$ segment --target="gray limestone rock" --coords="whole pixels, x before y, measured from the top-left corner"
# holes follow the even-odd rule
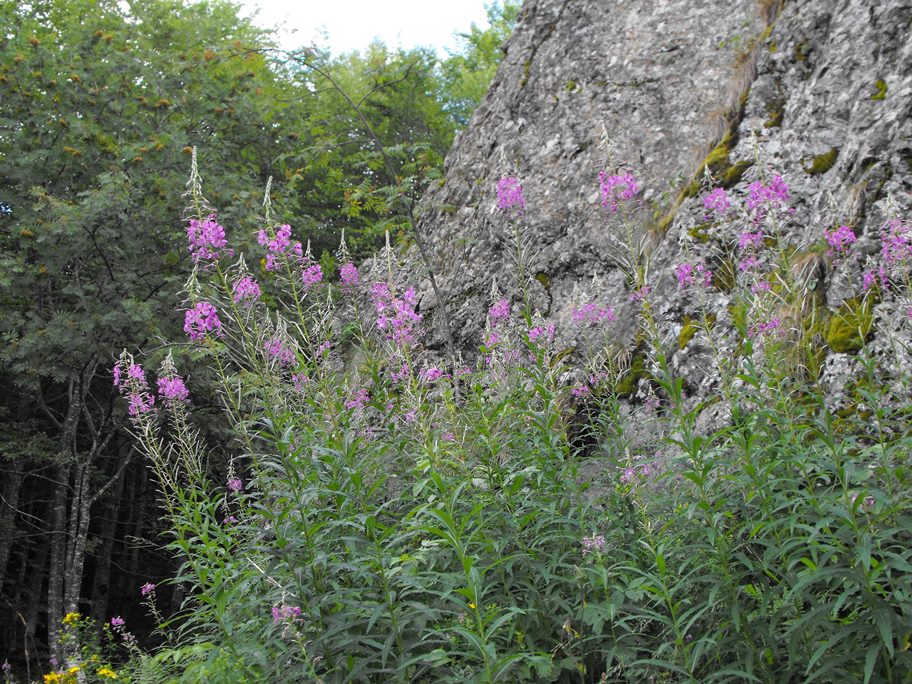
[[[737,260],[738,220],[723,226],[707,223],[700,188],[704,164],[735,198],[745,195],[748,183],[780,173],[789,185],[791,213],[782,224],[778,243],[789,253],[794,279],[808,292],[807,308],[782,317],[784,327],[801,325],[811,314],[824,319],[848,299],[862,295],[861,275],[878,253],[887,196],[901,215],[912,218],[912,3],[901,0],[677,0],[527,0],[489,93],[447,156],[444,180],[428,191],[421,204],[418,230],[424,235],[458,346],[473,351],[481,341],[493,278],[515,303],[519,298],[511,258],[513,221],[518,221],[532,246],[530,295],[535,308],[558,324],[558,345],[583,353],[590,333],[572,324],[571,310],[585,300],[616,308],[618,322],[613,333],[619,345],[635,345],[629,275],[621,267],[629,226],[600,204],[598,172],[621,164],[636,175],[640,190],[633,238],[648,245],[654,313],[673,364],[695,394],[709,394],[718,375],[707,370],[715,354],[734,355],[731,287],[701,295],[679,288],[674,270],[684,259],[714,266],[717,285],[727,260],[732,271]],[[495,184],[504,175],[521,179],[526,203],[522,217],[511,219],[497,208]],[[860,237],[848,256],[835,261],[822,237],[824,229],[850,224]],[[442,311],[429,286],[421,286],[421,309],[436,321],[429,347],[442,348]],[[702,332],[684,340],[685,323],[706,313],[714,317],[715,347]],[[840,386],[852,365],[839,356],[826,363],[827,382]],[[422,272],[416,249],[404,255],[407,273]],[[825,344],[825,325],[814,340]],[[602,141],[610,138],[610,156]]]

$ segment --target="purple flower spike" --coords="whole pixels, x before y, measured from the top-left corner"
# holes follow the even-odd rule
[[[613,213],[617,213],[621,201],[630,200],[640,191],[633,175],[629,173],[609,176],[602,170],[598,175],[600,186],[600,190],[602,197],[601,204]]]
[[[191,218],[187,230],[189,247],[194,263],[202,261],[215,261],[221,256],[220,251],[224,249],[227,245],[224,229],[216,220],[215,214],[211,214],[208,218],[201,221]],[[233,250],[227,250],[224,254],[229,256],[233,254]]]
[[[195,340],[205,337],[206,333],[214,330],[218,336],[222,334],[221,326],[216,307],[207,302],[198,302],[194,308],[186,311],[185,316],[184,332],[189,336],[191,340]]]
[[[518,179],[514,177],[504,177],[499,180],[496,187],[499,208],[504,211],[509,211],[516,209],[519,214],[524,211],[525,205],[522,187]]]
[[[234,302],[238,304],[243,303],[249,306],[258,301],[261,295],[260,288],[256,280],[250,277],[243,277],[233,285]]]
[[[140,588],[140,592],[143,597],[147,596],[156,590],[156,584],[150,582],[145,584]]]

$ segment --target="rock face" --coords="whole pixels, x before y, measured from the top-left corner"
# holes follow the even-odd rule
[[[494,276],[506,294],[518,298],[511,258],[511,219],[497,208],[495,185],[502,176],[514,176],[522,182],[527,206],[520,222],[533,247],[531,293],[534,308],[558,323],[559,343],[571,348],[580,343],[569,313],[584,300],[616,307],[620,344],[634,345],[633,332],[622,325],[637,304],[628,301],[632,280],[619,265],[618,250],[625,230],[619,216],[601,206],[597,173],[621,164],[636,176],[640,190],[635,238],[648,242],[653,305],[675,365],[689,380],[692,390],[709,389],[702,336],[687,332],[688,321],[709,310],[721,330],[734,326],[729,313],[735,288],[718,286],[726,269],[736,276],[738,233],[749,228],[737,220],[722,224],[707,222],[700,184],[706,166],[734,199],[744,197],[748,183],[781,174],[789,186],[791,212],[776,243],[788,252],[789,268],[809,296],[796,315],[782,318],[785,326],[812,326],[816,341],[831,356],[853,351],[831,321],[845,301],[862,294],[862,272],[879,253],[888,195],[901,215],[912,219],[912,2],[894,0],[527,0],[489,93],[448,156],[444,180],[424,196],[418,229],[425,237],[458,345],[467,350],[479,347]],[[716,286],[699,297],[679,287],[674,268],[686,260],[713,267]],[[823,231],[844,224],[852,226],[859,239],[845,259],[828,252]],[[422,289],[421,309],[440,314],[440,306],[429,287]],[[852,365],[834,358],[824,368],[844,369]],[[438,344],[442,337],[441,316],[436,315]],[[417,252],[407,256],[417,266]]]

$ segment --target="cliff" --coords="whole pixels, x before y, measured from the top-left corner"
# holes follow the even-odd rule
[[[687,327],[708,310],[727,354],[736,349],[732,308],[735,287],[722,281],[737,279],[739,221],[708,222],[703,201],[705,168],[734,200],[745,196],[750,183],[780,174],[789,186],[789,215],[777,240],[804,298],[781,313],[783,327],[799,330],[819,349],[826,382],[845,385],[859,344],[845,303],[862,301],[863,275],[881,251],[881,228],[889,211],[909,218],[912,201],[912,3],[895,0],[812,0],[781,3],[765,0],[635,0],[629,2],[528,0],[488,95],[448,155],[444,179],[424,196],[418,228],[425,236],[459,346],[476,350],[482,338],[493,278],[515,303],[518,297],[511,261],[511,221],[497,206],[495,184],[504,175],[521,180],[527,205],[520,221],[531,245],[531,295],[535,309],[558,324],[558,346],[579,351],[581,342],[570,313],[585,299],[616,307],[615,339],[635,354],[636,334],[632,327],[631,276],[619,265],[619,217],[601,206],[597,173],[623,165],[639,183],[637,237],[649,258],[653,308],[676,367],[686,376],[691,392],[709,391],[713,384],[705,338]],[[699,297],[679,286],[675,270],[685,260],[704,263],[714,271],[714,286]],[[828,250],[823,231],[848,224],[859,238],[847,257]],[[428,285],[420,294],[421,309],[436,322],[436,345],[442,340],[440,308]],[[900,335],[894,308],[877,312]],[[418,265],[415,251],[406,258]]]

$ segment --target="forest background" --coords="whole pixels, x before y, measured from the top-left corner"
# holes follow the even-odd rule
[[[123,615],[139,633],[152,627],[137,598],[140,585],[174,575],[175,561],[159,549],[163,532],[155,485],[125,430],[126,411],[112,383],[111,369],[123,346],[160,353],[160,340],[177,338],[182,316],[173,304],[192,265],[184,234],[185,182],[194,145],[221,223],[253,241],[267,178],[273,177],[271,196],[277,219],[307,238],[327,277],[332,277],[342,231],[357,261],[373,253],[387,230],[403,243],[423,188],[441,177],[444,156],[487,90],[520,7],[517,1],[489,5],[489,27],[461,35],[461,48],[441,59],[431,49],[389,49],[379,42],[337,58],[320,49],[278,50],[274,34],[241,17],[236,6],[217,0],[192,4],[171,0],[0,2],[0,7],[0,187],[0,575],[0,653],[18,668],[24,659],[48,656],[65,612],[76,611],[101,621],[111,614]],[[216,398],[195,394],[196,416],[209,444],[226,443]],[[219,448],[213,445],[211,467],[220,468]],[[183,596],[161,595],[176,609]]]

